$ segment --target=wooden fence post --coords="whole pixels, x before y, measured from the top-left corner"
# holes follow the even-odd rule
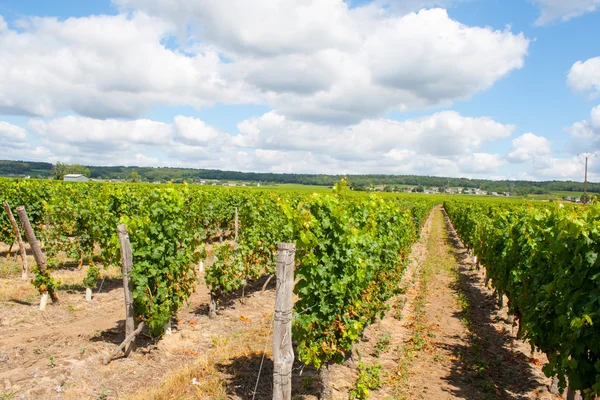
[[[122,270],[124,293],[125,308],[126,312],[125,329],[126,327],[125,336],[126,338],[133,334],[135,330],[135,314],[133,300],[133,287],[130,276],[133,265],[132,258],[132,251],[126,225],[120,224],[117,229],[121,245],[121,254]],[[125,345],[124,352],[126,357],[136,348],[135,339]]]
[[[40,274],[45,275],[47,274],[45,257],[42,252],[25,210],[24,206],[18,206],[16,210],[22,225],[25,232],[25,235],[29,243],[40,272]],[[40,310],[44,310],[47,302],[48,296],[49,295],[54,303],[58,303],[59,300],[57,295],[52,288],[48,288],[47,292],[42,293],[42,298],[40,302]]]
[[[3,205],[8,215],[8,217],[13,228],[14,233],[18,244],[21,256],[22,262],[22,279],[28,279],[28,266],[25,246],[24,245],[20,231],[16,222],[13,214],[8,203],[3,201]]]
[[[208,314],[208,318],[212,319],[216,318],[217,314],[216,315],[217,309],[217,294],[211,290],[210,293],[209,309]]]
[[[293,292],[294,284],[294,270],[295,244],[291,243],[278,243],[278,250],[276,272],[277,282],[275,311],[274,316],[273,343],[273,355],[274,365],[273,380],[274,384],[273,395],[273,400],[291,400],[291,374],[294,358],[292,343]]]
[[[238,216],[238,209],[236,206],[235,211],[235,240],[237,243],[238,239],[239,221]]]
[[[582,400],[582,397],[579,391],[575,391],[570,384],[567,388],[566,399],[569,400]]]

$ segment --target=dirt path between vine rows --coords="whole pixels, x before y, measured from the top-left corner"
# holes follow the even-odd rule
[[[383,318],[367,328],[362,341],[356,347],[353,358],[344,364],[330,367],[335,400],[346,400],[362,386],[373,385],[369,392],[370,399],[420,399],[435,400],[458,399],[480,400],[495,399],[558,399],[547,390],[551,382],[542,374],[543,355],[531,353],[529,346],[515,338],[516,328],[510,324],[506,308],[499,309],[494,293],[484,285],[484,273],[476,270],[472,259],[458,239],[441,206],[437,206],[431,213],[423,228],[420,240],[413,247],[409,263],[400,284],[401,294],[389,300],[390,309]]]
[[[400,368],[401,377],[397,382],[397,398],[416,399],[483,399],[556,399],[548,390],[551,381],[543,375],[541,368],[545,360],[541,354],[532,354],[529,346],[515,337],[517,329],[510,323],[506,307],[499,309],[497,300],[492,291],[485,286],[484,272],[477,270],[472,258],[459,240],[449,220],[440,206],[434,209],[430,235],[427,239],[427,254],[418,271],[417,292],[409,306],[412,311],[411,319],[408,323],[411,334],[407,340],[399,362],[404,368]]]

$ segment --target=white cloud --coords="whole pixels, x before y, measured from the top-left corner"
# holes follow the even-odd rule
[[[450,111],[401,122],[382,119],[366,120],[350,126],[336,126],[293,120],[274,111],[240,122],[236,133],[225,133],[199,119],[182,116],[176,116],[171,124],[143,119],[130,121],[104,120],[75,116],[62,117],[47,121],[35,119],[28,124],[31,131],[40,137],[42,144],[55,158],[65,162],[83,162],[87,164],[114,165],[168,165],[255,171],[346,173],[359,173],[374,172],[448,175],[457,176],[482,176],[488,173],[497,173],[504,162],[500,155],[483,153],[479,150],[482,144],[508,137],[514,130],[513,126],[499,123],[487,117],[471,118]]]
[[[99,117],[128,117],[137,116],[154,104],[187,104],[199,107],[212,104],[218,101],[241,102],[250,100],[241,94],[241,84],[232,79],[226,80],[219,74],[220,58],[213,50],[191,55],[166,48],[162,42],[171,35],[174,29],[168,22],[136,12],[130,18],[124,15],[69,18],[63,21],[52,18],[33,18],[21,21],[19,30],[0,29],[0,49],[3,61],[0,65],[0,112],[7,114],[19,114],[41,116],[51,116],[59,111],[72,110],[84,116]]]
[[[49,146],[65,146],[67,153],[69,146],[78,148],[85,152],[94,153],[111,152],[117,150],[126,150],[133,149],[138,145],[160,146],[171,140],[173,129],[170,124],[144,119],[128,121],[114,120],[102,120],[83,117],[69,116],[55,119],[48,122],[41,120],[33,120],[29,121],[29,127],[46,141]]]
[[[566,180],[583,181],[584,171],[584,165],[581,159],[577,157],[572,157],[570,158],[551,158],[547,166],[536,171],[536,175],[543,179],[551,179]],[[589,175],[587,179],[597,179],[597,176]]]
[[[27,142],[28,136],[26,130],[21,127],[7,123],[9,122],[0,121],[0,141],[4,147],[13,148],[22,148],[27,146]]]
[[[507,155],[483,152],[482,149],[510,136],[515,128],[486,117],[465,117],[450,111],[400,122],[382,119],[366,120],[350,126],[334,126],[293,120],[273,111],[238,123],[238,132],[223,132],[196,118],[177,116],[169,123],[141,119],[132,121],[104,120],[72,116],[45,121],[37,119],[29,121],[29,135],[22,127],[0,122],[0,134],[8,132],[9,137],[18,137],[22,144],[14,158],[44,161],[106,165],[172,166],[266,172],[359,174],[374,173],[428,175],[501,179],[512,176],[506,163],[527,163],[528,171],[521,171],[519,176],[538,179],[581,179],[582,161],[576,157],[556,158],[551,155],[550,141],[546,138],[528,133],[515,138]],[[579,130],[572,133],[586,139],[600,137],[600,107],[596,107],[584,125],[587,130]],[[596,179],[600,170],[593,164],[590,169],[590,180]],[[39,136],[42,145],[30,145],[33,136]]]
[[[176,140],[189,145],[206,145],[210,144],[215,145],[222,143],[225,139],[227,135],[221,132],[215,128],[207,124],[200,119],[182,116],[178,116],[174,118],[175,130],[176,134],[175,138]]]
[[[600,0],[531,0],[534,4],[540,7],[541,13],[539,17],[536,21],[536,25],[544,25],[557,20],[566,21],[584,14],[588,12],[593,12],[597,10],[600,5]]]
[[[593,108],[590,114],[590,119],[577,122],[567,129],[570,134],[571,144],[571,149],[574,153],[589,152],[595,152],[600,151],[600,105]]]
[[[569,72],[567,81],[569,86],[573,91],[582,92],[591,91],[590,97],[594,98],[600,94],[600,57],[595,57],[584,62],[578,61],[573,65]]]
[[[117,0],[117,4],[124,10],[141,10],[168,20],[182,32],[192,32],[197,39],[194,49],[215,51],[229,61],[220,68],[225,79],[242,80],[258,99],[269,104],[279,113],[295,119],[349,123],[380,116],[389,109],[420,109],[454,102],[488,88],[511,71],[522,67],[529,42],[522,34],[463,25],[451,19],[444,9],[433,9],[409,14],[395,13],[399,2],[392,1],[351,8],[341,0],[314,0],[299,2],[292,0],[249,0],[230,2],[215,0],[198,1],[188,0]],[[449,2],[417,0],[410,3],[409,9]]]
[[[550,140],[542,136],[538,136],[532,133],[526,133],[512,140],[512,147],[507,156],[508,161],[512,163],[523,163],[527,162],[532,163],[535,165],[544,165],[552,152]]]
[[[489,176],[492,174],[497,174],[500,167],[506,163],[503,157],[499,154],[479,153],[473,153],[471,156],[460,158],[458,165],[461,172],[471,174],[483,174]]]
[[[390,109],[410,110],[450,104],[480,92],[523,65],[529,42],[522,34],[463,25],[451,19],[444,9],[432,9],[403,15],[376,3],[350,9],[343,0],[240,0],[234,3],[217,0],[196,1],[188,0],[121,0],[118,4],[129,13],[66,19],[32,17],[18,22],[18,29],[9,28],[3,19],[0,23],[0,51],[4,58],[0,66],[0,113],[51,117],[66,110],[92,118],[135,118],[156,105],[189,105],[197,108],[220,103],[249,104],[267,104],[281,114],[296,119],[353,124],[363,119],[379,117]],[[178,32],[180,36],[179,47],[172,38]],[[438,3],[416,1],[423,5]]]
[[[344,127],[327,125],[291,120],[275,112],[266,113],[260,117],[248,119],[238,124],[239,134],[231,140],[237,146],[254,148],[300,150],[326,153],[340,159],[378,159],[382,154],[391,152],[395,149],[410,149],[422,154],[444,157],[467,154],[476,152],[484,141],[491,141],[507,137],[513,132],[514,126],[501,124],[487,117],[475,118],[464,117],[455,112],[447,111],[425,117],[399,122],[385,119],[365,120],[357,124]]]

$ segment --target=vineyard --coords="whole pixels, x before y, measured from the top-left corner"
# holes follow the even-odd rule
[[[535,348],[545,353],[549,360],[543,371],[549,376],[557,376],[561,388],[568,383],[571,390],[582,390],[588,397],[600,392],[600,349],[598,341],[600,317],[600,287],[598,283],[600,276],[600,261],[598,255],[600,248],[600,209],[597,205],[583,208],[567,206],[560,204],[542,206],[497,204],[493,202],[471,202],[447,200],[445,207],[459,234],[471,249],[478,262],[485,267],[486,277],[498,294],[500,302],[507,296],[509,310],[517,318],[520,336],[524,338]]]
[[[41,294],[53,291],[60,283],[52,278],[52,270],[58,266],[58,254],[80,265],[89,264],[83,285],[93,290],[96,286],[101,269],[119,263],[120,246],[116,226],[126,224],[133,251],[133,301],[137,318],[148,326],[152,335],[159,335],[195,289],[199,263],[204,259],[214,260],[203,276],[211,297],[211,317],[215,316],[216,307],[222,297],[245,286],[262,276],[274,274],[278,242],[297,242],[296,310],[303,310],[293,321],[298,357],[303,363],[319,368],[325,364],[343,361],[367,325],[385,310],[385,302],[398,291],[397,282],[406,264],[410,248],[417,238],[421,224],[433,203],[421,200],[357,196],[349,192],[342,181],[331,195],[312,195],[239,190],[193,188],[186,185],[173,186],[89,184],[75,185],[49,181],[3,180],[0,184],[0,195],[10,206],[25,205],[29,220],[44,247],[48,269],[33,268],[33,283]],[[2,215],[0,241],[12,244],[14,235],[7,217]]]
[[[125,245],[116,227],[123,224],[131,251],[130,288],[136,326],[143,332],[137,340],[145,349],[154,346],[168,334],[172,323],[178,324],[182,311],[192,303],[206,311],[206,327],[222,323],[235,297],[246,314],[234,317],[237,322],[261,319],[254,332],[268,338],[279,321],[290,321],[295,357],[295,368],[320,381],[321,397],[331,397],[331,388],[336,382],[330,368],[353,360],[373,325],[389,318],[398,299],[408,295],[403,281],[424,279],[410,256],[439,197],[359,194],[347,189],[344,179],[329,193],[176,185],[85,183],[4,179],[0,181],[0,199],[13,209],[24,206],[19,212],[18,230],[25,228],[21,214],[23,210],[43,250],[44,265],[29,262],[31,284],[41,296],[51,293],[53,302],[43,313],[53,315],[67,287],[84,288],[94,295],[89,310],[102,310],[104,298],[100,292],[107,278],[118,289]],[[506,295],[509,309],[519,322],[518,335],[548,356],[543,372],[558,379],[558,385],[590,395],[600,392],[600,361],[595,340],[600,294],[597,290],[599,207],[574,208],[557,205],[530,205],[518,202],[458,200],[448,198],[443,205],[463,241],[467,244],[501,299]],[[279,243],[295,244],[292,312],[282,314],[273,301],[265,310],[244,309],[244,299],[276,282],[278,297],[281,278],[271,280],[279,266]],[[6,258],[21,254],[7,212],[0,216],[0,241],[6,245]],[[351,398],[368,398],[370,385],[360,383],[382,365],[360,363],[356,386],[350,393]],[[81,272],[81,281],[66,284],[59,279],[66,268]],[[107,348],[112,353],[126,335],[120,327],[120,339]],[[106,361],[106,352],[96,354],[88,362]],[[14,296],[0,300],[7,303],[21,301]],[[264,353],[257,374],[259,378],[264,362]],[[418,272],[406,274],[409,264]],[[11,280],[15,272],[1,272]],[[19,328],[12,326],[10,332],[18,334]],[[187,321],[194,327],[196,319]]]

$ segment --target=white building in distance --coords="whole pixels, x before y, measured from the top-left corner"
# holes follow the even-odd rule
[[[65,174],[63,180],[65,181],[78,182],[88,182],[89,180],[87,177],[81,174],[67,174],[66,176]]]

